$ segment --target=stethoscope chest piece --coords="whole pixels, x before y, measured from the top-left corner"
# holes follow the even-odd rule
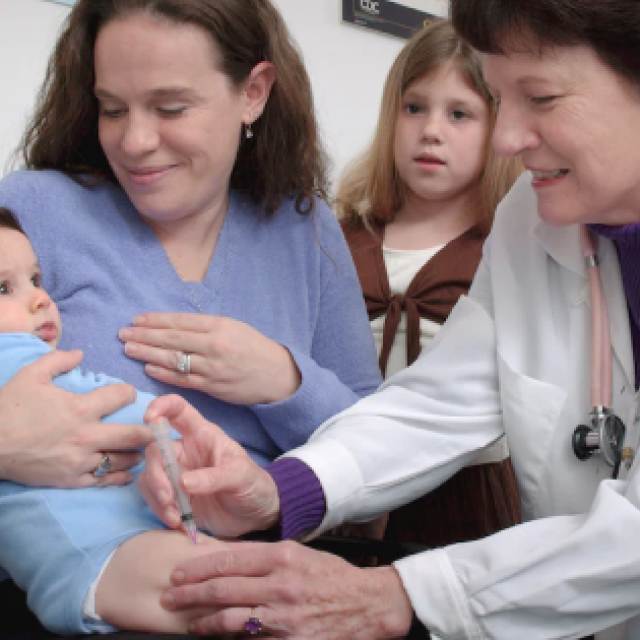
[[[581,460],[586,460],[596,453],[602,454],[605,461],[614,468],[618,467],[622,459],[626,428],[622,420],[609,409],[601,406],[595,406],[590,414],[591,426],[580,425],[575,429],[572,439],[573,449],[577,458]]]

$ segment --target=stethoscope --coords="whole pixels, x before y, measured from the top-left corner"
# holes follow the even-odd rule
[[[580,230],[582,251],[585,259],[589,281],[592,312],[592,327],[591,400],[590,425],[579,425],[573,433],[572,442],[575,455],[581,460],[586,460],[595,454],[602,455],[607,464],[613,467],[612,477],[617,478],[623,457],[629,467],[633,457],[633,450],[624,448],[626,428],[623,422],[611,409],[612,383],[611,342],[609,320],[601,279],[595,239],[591,233],[583,224]]]

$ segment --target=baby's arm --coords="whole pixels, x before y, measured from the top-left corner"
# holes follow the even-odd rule
[[[198,533],[198,544],[194,546],[184,532],[155,529],[133,537],[120,546],[109,562],[98,584],[96,594],[96,611],[104,621],[123,630],[169,633],[187,633],[189,620],[202,615],[203,611],[211,612],[212,607],[198,611],[194,609],[188,612],[169,612],[160,606],[161,595],[170,585],[170,575],[175,567],[186,560],[207,555],[213,550],[214,546],[222,547],[226,544]]]

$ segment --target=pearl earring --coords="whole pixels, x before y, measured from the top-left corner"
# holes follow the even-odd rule
[[[251,123],[249,123],[245,125],[245,135],[246,139],[250,139],[254,136]]]

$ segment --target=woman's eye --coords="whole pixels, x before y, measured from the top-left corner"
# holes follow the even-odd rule
[[[39,288],[41,288],[41,278],[40,274],[35,274],[31,277],[31,281],[34,287]]]
[[[124,109],[111,108],[113,109],[102,108],[100,111],[100,115],[105,118],[112,119],[116,119],[120,117],[125,113]]]
[[[454,109],[451,113],[452,118],[455,120],[462,120],[468,117],[468,113],[461,109]]]
[[[0,282],[0,295],[8,295],[10,292],[10,286],[8,282],[6,281],[2,281],[4,282]]]
[[[174,116],[178,116],[182,114],[186,111],[186,106],[177,106],[175,107],[158,107],[157,110],[161,115],[169,117]]]

